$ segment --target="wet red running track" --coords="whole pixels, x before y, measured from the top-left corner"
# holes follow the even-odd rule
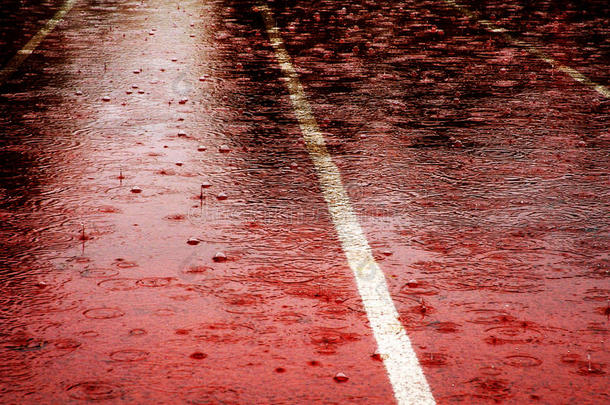
[[[608,89],[608,5],[601,1],[519,2],[430,1],[388,2],[277,1],[267,4],[274,23],[267,27],[260,3],[223,1],[78,1],[68,8],[61,1],[2,3],[0,46],[4,71],[15,55],[26,55],[0,86],[0,401],[7,404],[41,403],[342,404],[440,403],[489,404],[600,404],[610,402],[608,336],[610,305],[609,263],[610,141]],[[360,239],[347,235],[351,210],[386,281],[372,286],[373,294],[389,293],[408,341],[414,352],[415,368],[395,368],[396,352],[381,350],[379,320],[362,299],[367,293],[359,268],[345,258]],[[30,52],[28,43],[59,9],[67,12]],[[391,376],[412,378],[423,372],[425,380],[412,392]],[[329,156],[341,176],[322,170],[319,162]],[[325,147],[309,143],[311,133],[324,135]],[[560,66],[567,66],[588,79],[584,81]]]

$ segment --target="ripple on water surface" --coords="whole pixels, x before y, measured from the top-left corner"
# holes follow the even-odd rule
[[[115,361],[124,362],[132,362],[139,361],[143,360],[147,358],[149,354],[149,352],[137,349],[124,349],[122,350],[114,351],[109,354],[110,358]]]
[[[120,385],[102,381],[87,381],[72,385],[67,388],[67,392],[70,397],[78,400],[95,401],[109,400],[118,398],[123,396],[123,391]]]
[[[116,308],[110,308],[103,307],[99,308],[95,308],[89,309],[83,312],[84,316],[90,319],[111,319],[121,317],[125,315],[120,309]]]

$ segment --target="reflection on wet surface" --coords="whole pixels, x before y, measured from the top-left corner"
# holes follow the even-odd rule
[[[2,316],[0,396],[10,402],[71,402],[94,401],[217,403],[390,403],[393,395],[381,362],[374,360],[375,344],[323,200],[259,15],[243,2],[81,2],[2,88],[0,100],[0,295]],[[341,3],[318,1],[274,3],[277,22],[372,248],[389,281],[391,292],[438,403],[607,402],[608,264],[609,158],[608,101],[523,51],[502,42],[447,6],[434,1]],[[473,7],[503,26],[549,46],[566,49],[566,60],[603,83],[608,70],[598,55],[608,51],[597,30],[608,9],[597,3],[569,3],[565,13],[551,12],[547,3],[525,7],[507,2]],[[538,18],[559,26],[557,36],[544,35]],[[33,29],[17,23],[14,31],[3,31],[3,48],[22,29]],[[49,16],[52,7],[42,7],[31,15]],[[349,378],[337,386],[338,372]]]

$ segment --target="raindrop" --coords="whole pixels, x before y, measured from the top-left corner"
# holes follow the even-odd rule
[[[198,151],[200,151],[201,152],[206,150],[207,148],[206,146],[202,145],[198,145],[197,150]]]
[[[227,261],[227,257],[225,253],[223,252],[218,252],[214,255],[213,260],[215,262],[223,262]]]
[[[142,336],[147,334],[147,333],[144,329],[136,328],[137,329],[132,329],[129,333],[130,336]]]
[[[222,153],[229,153],[231,149],[230,149],[228,145],[222,145],[219,147],[219,151]]]
[[[187,244],[192,245],[198,245],[200,242],[201,241],[197,238],[192,237],[187,240]]]
[[[136,70],[138,69],[134,70],[133,71],[134,74],[139,74],[140,72],[140,70]]]
[[[383,354],[378,351],[375,351],[371,356],[372,359],[378,361],[382,361],[388,357],[388,356]]]
[[[128,95],[133,93],[132,90],[126,90],[126,94],[128,94]]]
[[[139,187],[136,186],[132,187],[130,191],[133,193],[141,193],[142,191],[143,190]]]
[[[207,356],[207,354],[200,352],[193,352],[189,357],[196,360],[201,360],[206,358]]]
[[[186,137],[187,135],[185,131],[179,131],[177,135],[180,137]]]
[[[75,90],[75,95],[82,95],[83,94],[82,91],[78,90],[76,92]]]
[[[102,99],[102,101],[106,102],[110,101],[110,97],[108,96],[103,96]]]
[[[217,199],[220,200],[226,200],[228,197],[226,193],[222,192],[221,192],[217,195]]]
[[[185,104],[188,100],[187,98],[183,98],[179,100],[179,104]]]
[[[207,188],[211,187],[211,183],[210,183],[206,181],[207,182],[204,182],[201,184],[201,188]]]
[[[204,75],[199,77],[199,81],[201,81],[202,82],[207,80],[208,76]]]
[[[431,352],[427,353],[422,353],[420,361],[420,365],[428,367],[441,367],[447,365],[447,355],[440,353],[434,353]]]
[[[88,238],[85,233],[85,228],[84,224],[81,224],[81,234],[79,238],[82,241],[84,241],[88,239]]]
[[[343,372],[339,372],[334,376],[334,380],[339,383],[348,381],[349,379],[346,374],[342,373]]]
[[[177,166],[183,166],[183,162],[179,162],[181,161],[177,162],[174,164]]]
[[[607,373],[603,369],[605,364],[601,363],[596,363],[591,361],[591,356],[588,352],[587,357],[587,361],[582,361],[576,362],[579,366],[577,373],[581,375],[588,376],[595,376],[604,375]]]
[[[390,256],[394,253],[390,250],[383,250],[381,253],[385,256]]]
[[[414,310],[421,313],[423,315],[430,312],[430,309],[426,304],[425,300],[422,298],[420,298],[420,305],[415,307]]]
[[[436,295],[441,291],[437,287],[426,281],[419,281],[415,279],[411,279],[401,288],[400,292],[403,294],[420,296],[423,295]]]

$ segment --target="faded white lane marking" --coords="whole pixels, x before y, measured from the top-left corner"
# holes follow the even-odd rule
[[[466,7],[452,0],[442,0],[446,3],[452,6],[468,17],[475,20],[480,24],[490,31],[502,35],[508,41],[515,45],[525,49],[532,54],[550,65],[557,70],[566,74],[574,80],[591,88],[607,98],[610,98],[610,90],[606,87],[592,81],[583,74],[572,68],[564,65],[550,57],[536,46],[520,40],[509,34],[506,29],[499,27],[487,20],[479,18],[477,14]]]
[[[353,210],[348,196],[343,186],[339,170],[333,161],[326,147],[324,138],[313,115],[297,73],[291,62],[269,8],[263,5],[256,8],[262,15],[266,25],[268,35],[277,59],[285,77],[285,83],[311,159],[315,166],[324,197],[350,267],[354,273],[359,293],[362,299],[370,324],[390,379],[398,404],[434,404],[435,402],[425,377],[409,339],[400,321],[399,316],[389,292],[384,274],[374,259],[368,242]]]
[[[57,25],[72,8],[77,0],[67,0],[51,19],[26,43],[24,47],[17,52],[7,63],[5,66],[0,69],[0,85],[2,85],[11,75],[17,71],[20,66],[33,52],[47,35],[54,30]]]

